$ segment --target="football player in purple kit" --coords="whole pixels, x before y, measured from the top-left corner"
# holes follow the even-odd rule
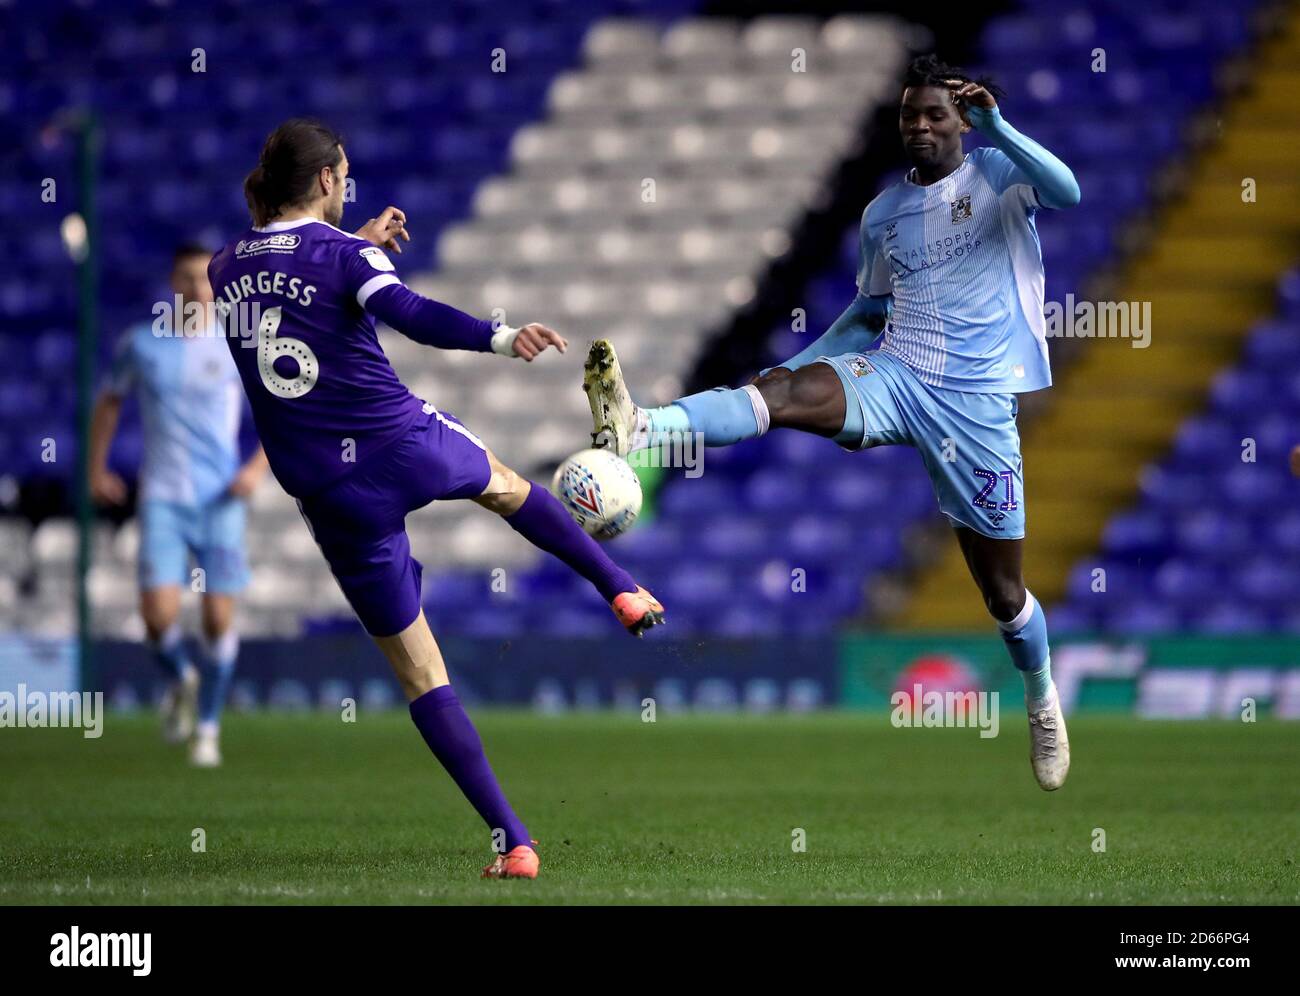
[[[227,340],[243,382],[272,471],[300,509],[344,594],[391,665],[410,702],[410,715],[429,747],[491,829],[497,854],[484,877],[536,877],[539,863],[529,832],[512,810],[488,762],[479,736],[451,687],[443,658],[420,607],[421,564],[412,557],[404,525],[406,513],[439,499],[469,498],[499,515],[530,542],[561,559],[593,584],[623,625],[635,635],[663,621],[663,606],[585,534],[553,496],[505,466],[455,417],[414,396],[401,384],[376,339],[375,317],[416,341],[439,348],[493,352],[530,361],[552,344],[562,353],[568,344],[558,333],[540,324],[501,328],[419,295],[402,285],[384,248],[400,253],[399,239],[409,241],[403,212],[391,206],[353,235],[339,229],[349,164],[339,135],[317,121],[292,118],[270,134],[244,188],[255,226],[217,253],[209,267],[209,278],[226,321]]]

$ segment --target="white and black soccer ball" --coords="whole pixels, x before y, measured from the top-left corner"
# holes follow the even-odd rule
[[[590,535],[599,540],[611,539],[626,531],[635,522],[642,505],[642,492],[639,480],[626,460],[606,449],[587,449],[571,455],[557,467],[552,484],[552,491],[581,527]]]

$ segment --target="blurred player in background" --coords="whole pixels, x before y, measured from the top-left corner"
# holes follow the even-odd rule
[[[134,391],[139,399],[144,435],[144,453],[139,482],[141,612],[156,659],[170,680],[163,702],[164,738],[173,744],[190,740],[190,761],[200,767],[220,765],[219,717],[235,668],[239,639],[234,622],[236,597],[249,579],[244,548],[246,501],[266,472],[266,460],[260,446],[247,462],[240,465],[238,436],[243,403],[238,377],[219,328],[213,322],[213,297],[205,270],[212,254],[202,246],[187,243],[176,250],[170,282],[176,296],[153,324],[143,323],[128,330],[119,341],[111,373],[92,413],[88,475],[93,498],[102,504],[120,505],[128,499],[125,482],[106,465],[125,396]],[[186,653],[179,619],[182,585],[203,592],[201,654],[196,668]],[[198,567],[190,573],[190,554]]]
[[[912,62],[904,81],[898,126],[912,170],[868,204],[861,225],[858,297],[824,334],[800,353],[743,388],[705,391],[660,408],[639,409],[630,401],[612,345],[602,340],[592,345],[584,382],[593,412],[596,445],[612,446],[621,455],[682,433],[702,433],[706,445],[728,445],[782,426],[832,438],[849,449],[904,443],[920,450],[942,510],[952,521],[962,552],[1025,684],[1034,775],[1045,791],[1061,787],[1069,769],[1069,745],[1051,668],[1044,611],[1024,585],[1021,568],[1025,510],[1016,395],[1051,386],[1044,322],[1044,271],[1033,217],[1039,208],[1069,208],[1081,199],[1077,183],[1066,164],[1007,124],[996,107],[996,88],[928,55]],[[977,127],[995,146],[964,153],[962,135]]]
[[[339,136],[318,122],[294,118],[271,133],[244,187],[255,226],[215,255],[208,273],[226,319],[228,339],[274,474],[298,505],[344,594],[389,661],[410,701],[411,717],[428,745],[491,829],[500,853],[483,874],[490,877],[536,877],[539,862],[528,831],[512,810],[486,758],[480,738],[450,684],[445,664],[421,609],[421,564],[412,557],[404,522],[407,513],[438,499],[469,498],[499,515],[531,543],[556,556],[590,581],[626,628],[635,635],[663,621],[663,607],[587,536],[552,495],[507,468],[456,418],[413,396],[397,377],[377,341],[374,318],[421,343],[440,348],[473,350],[532,360],[550,345],[564,351],[566,340],[542,324],[499,328],[412,292],[402,284],[384,247],[400,252],[399,238],[409,241],[403,213],[391,207],[354,235],[339,229],[349,165]]]

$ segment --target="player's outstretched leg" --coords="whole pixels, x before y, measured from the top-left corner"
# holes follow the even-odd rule
[[[180,744],[188,740],[194,729],[196,702],[199,685],[199,673],[185,650],[183,634],[178,621],[180,601],[179,587],[168,585],[145,589],[141,595],[141,612],[155,660],[170,680],[160,706],[163,740],[170,744]]]
[[[491,830],[498,853],[492,864],[483,870],[484,877],[537,878],[539,863],[533,839],[508,802],[487,759],[480,736],[450,685],[443,658],[421,610],[413,623],[397,635],[374,638],[393,669],[409,701],[410,715],[426,744]]]
[[[765,434],[771,428],[794,428],[833,438],[845,429],[846,405],[843,388],[832,367],[816,362],[794,372],[778,367],[739,389],[717,388],[681,398],[667,406],[646,409],[637,407],[630,398],[614,348],[608,340],[597,340],[590,348],[584,369],[584,386],[593,416],[593,447],[610,448],[621,456],[690,433],[699,433],[705,446],[724,446]]]
[[[964,555],[1011,656],[1024,681],[1031,739],[1031,765],[1038,784],[1046,791],[1056,790],[1064,784],[1070,767],[1070,745],[1057,690],[1051,676],[1049,643],[1044,610],[1023,583],[1021,566],[1023,541],[987,537],[967,528],[958,528],[957,534]]]
[[[650,592],[636,583],[628,572],[616,564],[594,540],[582,530],[559,502],[544,487],[535,485],[501,463],[489,452],[491,478],[485,491],[475,500],[481,505],[501,515],[509,525],[535,546],[555,556],[589,581],[609,604],[619,621],[632,635],[641,636],[648,628],[665,623],[665,608]]]

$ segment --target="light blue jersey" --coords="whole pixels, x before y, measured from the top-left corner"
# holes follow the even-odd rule
[[[243,404],[242,386],[225,339],[219,334],[185,337],[156,336],[148,323],[130,328],[119,342],[106,390],[121,397],[134,391],[139,399],[144,435],[144,455],[140,472],[140,497],[142,502],[165,502],[187,506],[205,506],[226,491],[240,466],[238,436]]]
[[[861,224],[858,287],[863,296],[892,295],[892,310],[879,350],[903,361],[923,383],[936,388],[979,393],[1014,393],[1034,391],[1051,386],[1044,316],[1044,273],[1034,214],[1041,205],[1030,177],[997,148],[980,148],[967,153],[960,168],[932,185],[920,186],[909,177],[883,191],[866,207]]]

